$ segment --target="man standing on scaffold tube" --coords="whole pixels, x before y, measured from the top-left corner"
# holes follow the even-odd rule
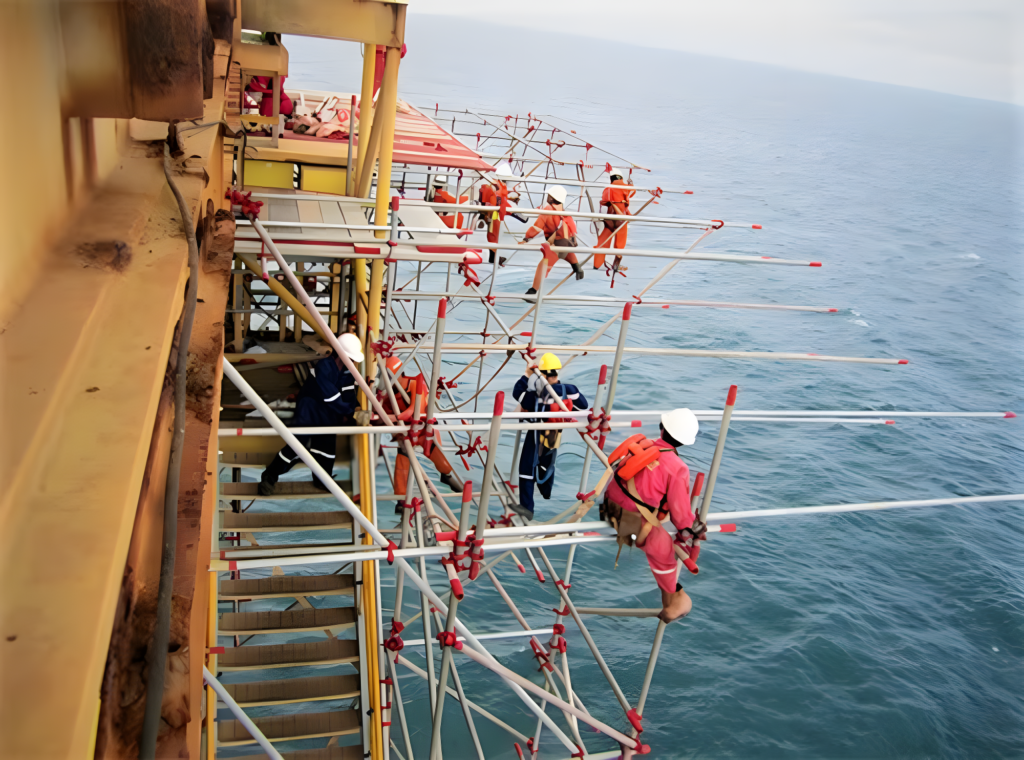
[[[519,505],[512,505],[512,510],[529,521],[534,518],[534,485],[538,488],[545,499],[550,498],[554,480],[557,449],[561,439],[561,430],[526,430],[519,464]],[[516,383],[512,394],[525,412],[538,412],[557,411],[559,408],[543,385],[548,384],[569,410],[588,409],[588,402],[575,385],[559,383],[558,371],[562,366],[557,356],[551,353],[544,353],[537,364],[529,363],[526,372]],[[525,419],[530,423],[554,421],[548,418]]]

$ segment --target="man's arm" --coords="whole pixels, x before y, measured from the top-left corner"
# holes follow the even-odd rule
[[[690,480],[688,468],[679,460],[681,466],[672,468],[667,472],[666,487],[665,493],[667,497],[666,504],[673,524],[678,531],[691,526],[695,517],[692,512],[690,497]],[[662,456],[665,457],[672,456],[670,451]]]
[[[589,407],[587,400],[580,390],[575,385],[566,385],[566,398],[572,401],[572,406],[569,408],[579,410],[588,409]]]
[[[513,391],[513,396],[521,405],[523,402],[523,396],[527,393],[529,381],[529,376],[525,374],[519,378],[515,384]]]
[[[320,361],[317,367],[316,378],[323,402],[331,409],[347,417],[354,413],[356,397],[354,380],[347,370],[339,370],[333,358]]]

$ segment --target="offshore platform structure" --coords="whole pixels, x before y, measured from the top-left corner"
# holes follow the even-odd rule
[[[628,333],[635,314],[676,307],[835,312],[836,308],[687,300],[647,295],[685,261],[819,268],[818,262],[729,254],[700,248],[710,237],[761,225],[652,212],[688,190],[664,190],[646,179],[648,170],[592,145],[570,129],[539,117],[416,107],[399,99],[399,66],[405,51],[405,3],[370,0],[226,0],[81,3],[52,0],[9,4],[4,48],[26,73],[40,104],[40,128],[6,141],[25,147],[4,159],[27,186],[4,201],[4,260],[16,292],[3,305],[7,428],[31,433],[8,446],[3,517],[2,676],[8,703],[0,727],[3,757],[287,757],[297,760],[485,756],[481,725],[495,725],[519,756],[624,758],[650,751],[643,737],[646,700],[658,690],[657,660],[668,626],[658,621],[641,689],[623,689],[586,624],[587,616],[655,617],[660,610],[588,608],[573,603],[572,572],[586,545],[615,543],[615,529],[592,511],[614,471],[608,455],[623,435],[655,426],[663,410],[615,411],[616,388],[625,358],[647,355],[899,365],[907,360],[636,345]],[[712,449],[687,456],[702,465],[691,490],[694,509],[712,539],[736,531],[736,521],[774,516],[1012,500],[1022,495],[710,512],[731,424],[889,424],[898,416],[1009,417],[1013,414],[762,410],[739,409],[737,389],[723,381],[724,408],[694,412],[718,432]],[[586,448],[578,492],[545,521],[528,523],[517,515],[516,459],[527,430],[577,432]],[[589,411],[570,410],[553,394],[551,412],[519,411],[497,386],[545,351],[571,361],[607,354]],[[324,92],[285,87],[289,61],[281,34],[345,39],[363,64],[357,92]],[[322,358],[341,358],[358,385],[360,409],[347,427],[290,427],[292,400]],[[523,295],[518,270],[571,255],[610,286],[606,296],[574,295],[557,267],[535,294]],[[582,223],[575,246],[522,240],[555,184],[569,190],[564,211]],[[557,605],[549,621],[530,623],[499,575],[530,570]],[[610,317],[584,341],[566,344],[551,325],[570,309],[606,309]],[[266,467],[286,444],[308,469],[264,495],[250,474]],[[583,667],[600,671],[622,713],[594,714],[573,681]],[[540,671],[518,674],[488,652],[487,640],[527,638]],[[459,617],[487,595],[509,608],[506,630],[476,631]],[[664,249],[608,246],[642,224],[674,229],[681,243]],[[422,459],[436,447],[461,463],[462,492],[443,492]],[[530,717],[493,714],[473,698],[482,682],[509,688]],[[406,711],[402,685],[425,680],[431,721],[421,726]],[[634,195],[630,213],[609,213],[599,199],[617,172]],[[297,436],[335,436],[337,482]],[[678,542],[679,567],[696,574],[701,541]],[[624,264],[648,258],[665,264],[646,284]],[[340,334],[358,335],[365,358],[356,363],[341,349]],[[393,356],[419,378],[404,384],[384,365]],[[464,723],[464,739],[442,744],[442,725]],[[398,450],[409,462],[408,481],[396,489]],[[456,204],[436,202],[432,188],[453,187]],[[511,462],[498,454],[502,434],[515,440]],[[606,221],[619,231],[597,241]]]

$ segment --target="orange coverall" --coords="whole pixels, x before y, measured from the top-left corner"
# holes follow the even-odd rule
[[[526,232],[524,238],[525,243],[540,233],[551,245],[573,245],[577,234],[577,228],[573,217],[565,214],[539,216],[533,224]],[[559,258],[564,258],[571,264],[577,264],[578,260],[575,253],[560,253],[552,252],[544,257],[538,265],[533,284],[534,290],[539,290],[542,279],[547,277],[551,269]],[[562,211],[551,204],[546,204],[540,210]]]
[[[608,187],[602,192],[601,205],[606,213],[620,215],[629,215],[629,202],[635,191],[631,189],[620,189],[616,187]],[[628,227],[623,220],[604,220],[604,228],[598,235],[597,248],[612,247],[609,241],[614,237],[614,249],[623,249],[626,245]],[[594,268],[601,268],[604,264],[606,254],[594,254]],[[621,179],[614,179],[612,185],[621,185],[625,188],[630,187]]]
[[[445,203],[456,204],[457,202],[454,196],[442,189],[438,189],[434,191],[433,202],[438,203]],[[456,222],[455,215],[451,214],[440,215],[441,220],[447,227],[452,228]],[[457,214],[457,225],[461,230],[464,221],[462,213]],[[468,200],[467,196],[461,196],[459,202],[464,204]]]
[[[418,385],[423,375],[417,375],[413,377],[403,376],[396,378],[397,382],[408,394],[410,402],[406,403],[400,394],[396,394],[396,400],[399,406],[398,418],[404,421],[409,420],[412,416],[415,405]],[[410,463],[401,444],[396,457],[396,464],[394,480],[394,492],[401,497],[406,494],[406,487],[408,480]],[[445,475],[452,472],[452,467],[439,447],[433,446],[429,458],[440,475]],[[427,405],[426,393],[420,393],[420,412],[425,414]],[[396,435],[392,440],[399,441],[401,437]],[[427,387],[425,381],[423,387]]]
[[[500,198],[507,197],[508,192],[507,187],[502,181],[496,179],[496,184],[486,184],[481,187],[479,197],[481,206],[500,206]],[[500,221],[496,211],[482,213],[487,223],[487,242],[497,244],[500,230]]]

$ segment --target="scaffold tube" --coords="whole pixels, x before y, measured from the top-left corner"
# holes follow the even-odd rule
[[[636,355],[675,356],[688,356],[698,358],[722,358],[776,360],[781,361],[811,361],[897,365],[908,364],[910,360],[821,355],[812,353],[780,352],[758,352],[640,347],[626,347],[622,353]],[[449,343],[442,347],[444,351],[452,353],[496,353],[511,350],[525,350],[526,346],[492,343],[479,344],[473,343]],[[535,346],[536,351],[584,354],[591,353],[614,353],[617,347],[601,345],[562,345],[544,344]],[[397,352],[412,350],[414,344],[402,343],[394,345],[393,350]]]
[[[214,689],[218,696],[227,706],[243,726],[262,748],[272,760],[283,760],[282,756],[231,696],[223,686],[210,672],[204,664],[203,671],[203,677],[205,682]],[[207,709],[216,710],[216,705],[208,705]],[[215,741],[214,737],[208,737],[207,741]]]

